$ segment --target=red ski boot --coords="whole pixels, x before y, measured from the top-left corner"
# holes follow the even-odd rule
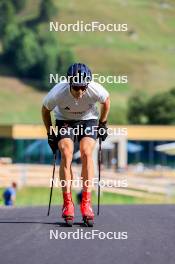
[[[65,220],[65,221],[68,226],[72,226],[73,225],[74,215],[74,204],[72,200],[72,196],[71,193],[63,193],[64,204],[63,205],[62,212],[62,216]]]
[[[93,227],[94,221],[94,214],[91,204],[91,193],[89,192],[83,192],[82,195],[82,201],[80,205],[81,212],[82,214],[83,220],[86,226],[91,227]]]

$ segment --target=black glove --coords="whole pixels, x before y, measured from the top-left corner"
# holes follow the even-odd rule
[[[101,138],[102,141],[105,141],[108,135],[107,131],[108,129],[106,125],[107,123],[107,121],[103,122],[99,121],[98,130],[98,136],[96,137]]]
[[[52,133],[52,135],[49,133],[47,133],[48,137],[48,143],[49,145],[52,150],[53,154],[57,154],[56,153],[58,147],[57,144],[57,139],[54,133]]]

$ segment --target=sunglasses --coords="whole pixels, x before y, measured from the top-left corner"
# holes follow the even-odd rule
[[[87,89],[87,86],[79,86],[81,87],[75,86],[70,87],[75,91],[81,91],[79,90],[84,91]]]

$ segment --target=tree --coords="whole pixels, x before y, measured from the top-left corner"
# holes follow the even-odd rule
[[[175,89],[173,89],[168,92],[165,92],[154,95],[149,101],[146,108],[146,111],[148,118],[150,124],[168,125],[175,124]]]
[[[57,74],[62,75],[66,73],[68,67],[73,61],[73,56],[71,51],[66,49],[62,50],[61,51],[60,46],[56,36],[49,32],[47,34],[45,33],[46,32],[40,31],[38,35],[42,54],[42,58],[37,67],[37,70],[39,74],[39,78],[41,79],[42,88],[47,90],[50,88],[49,79],[50,74]]]
[[[14,23],[15,19],[15,10],[13,5],[10,0],[1,0],[0,5],[0,37],[3,37],[7,26],[10,24]]]
[[[65,73],[66,73],[69,66],[74,62],[75,62],[74,56],[72,51],[69,49],[62,49],[60,52],[59,56],[58,61],[57,67],[60,74],[65,75]]]
[[[57,9],[52,0],[42,0],[40,6],[40,21],[46,22],[51,21],[49,20],[57,14]]]
[[[46,33],[45,28],[43,31],[43,22],[47,22],[58,12],[52,0],[41,0],[39,17],[31,22],[36,26],[34,27],[28,27],[29,23],[23,22],[19,23],[15,18],[16,13],[20,12],[25,6],[27,0],[0,0],[0,35],[2,38],[2,46],[4,62],[18,75],[18,77],[24,77],[36,81],[36,85],[48,90],[50,88],[49,81],[49,77],[50,73],[55,74],[65,74],[68,67],[73,61],[73,56],[71,50],[60,50],[58,41],[56,36],[53,36],[50,32]]]
[[[46,35],[45,31],[39,32],[40,31],[35,32],[25,27],[20,27],[16,24],[11,24],[6,28],[5,35],[3,42],[4,57],[6,62],[13,67],[15,72],[17,73],[19,77],[23,77],[30,78],[34,80],[37,80],[42,88],[47,90],[50,88],[49,81],[49,77],[50,73],[55,74],[61,74],[65,73],[68,67],[73,61],[73,57],[71,51],[68,50],[60,51],[59,45],[57,39],[57,37],[49,32]]]
[[[17,13],[24,9],[24,8],[26,4],[26,0],[12,0]]]
[[[140,92],[137,92],[129,98],[128,103],[128,111],[127,115],[128,117],[128,122],[132,124],[146,124],[147,122],[147,118],[145,110],[146,106],[146,97],[144,93]]]
[[[42,53],[41,54],[41,49],[38,41],[36,33],[35,33],[28,29],[24,28],[23,28],[20,34],[15,40],[15,52],[14,65],[16,70],[21,77],[32,77],[33,69],[38,63],[41,59]]]
[[[56,46],[46,43],[43,47],[42,49],[43,55],[40,65],[41,76],[42,84],[43,88],[47,90],[48,90],[50,86],[49,81],[49,77],[50,73],[54,74],[58,73],[57,64],[57,60],[59,52],[57,46]]]
[[[174,87],[170,90],[170,94],[173,96],[175,96],[175,87]]]
[[[3,48],[3,55],[5,59],[8,63],[14,59],[15,49],[15,45],[16,40],[20,35],[20,27],[15,23],[11,24],[10,24],[5,28],[4,35],[2,42]]]

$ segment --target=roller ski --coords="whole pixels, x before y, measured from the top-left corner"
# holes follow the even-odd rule
[[[91,204],[91,193],[89,192],[83,192],[82,197],[82,201],[80,205],[80,208],[84,224],[88,227],[93,227],[94,223],[94,214]]]
[[[72,227],[74,220],[74,205],[72,200],[71,193],[63,193],[64,205],[63,203],[62,214],[62,219],[63,217],[67,226]]]

